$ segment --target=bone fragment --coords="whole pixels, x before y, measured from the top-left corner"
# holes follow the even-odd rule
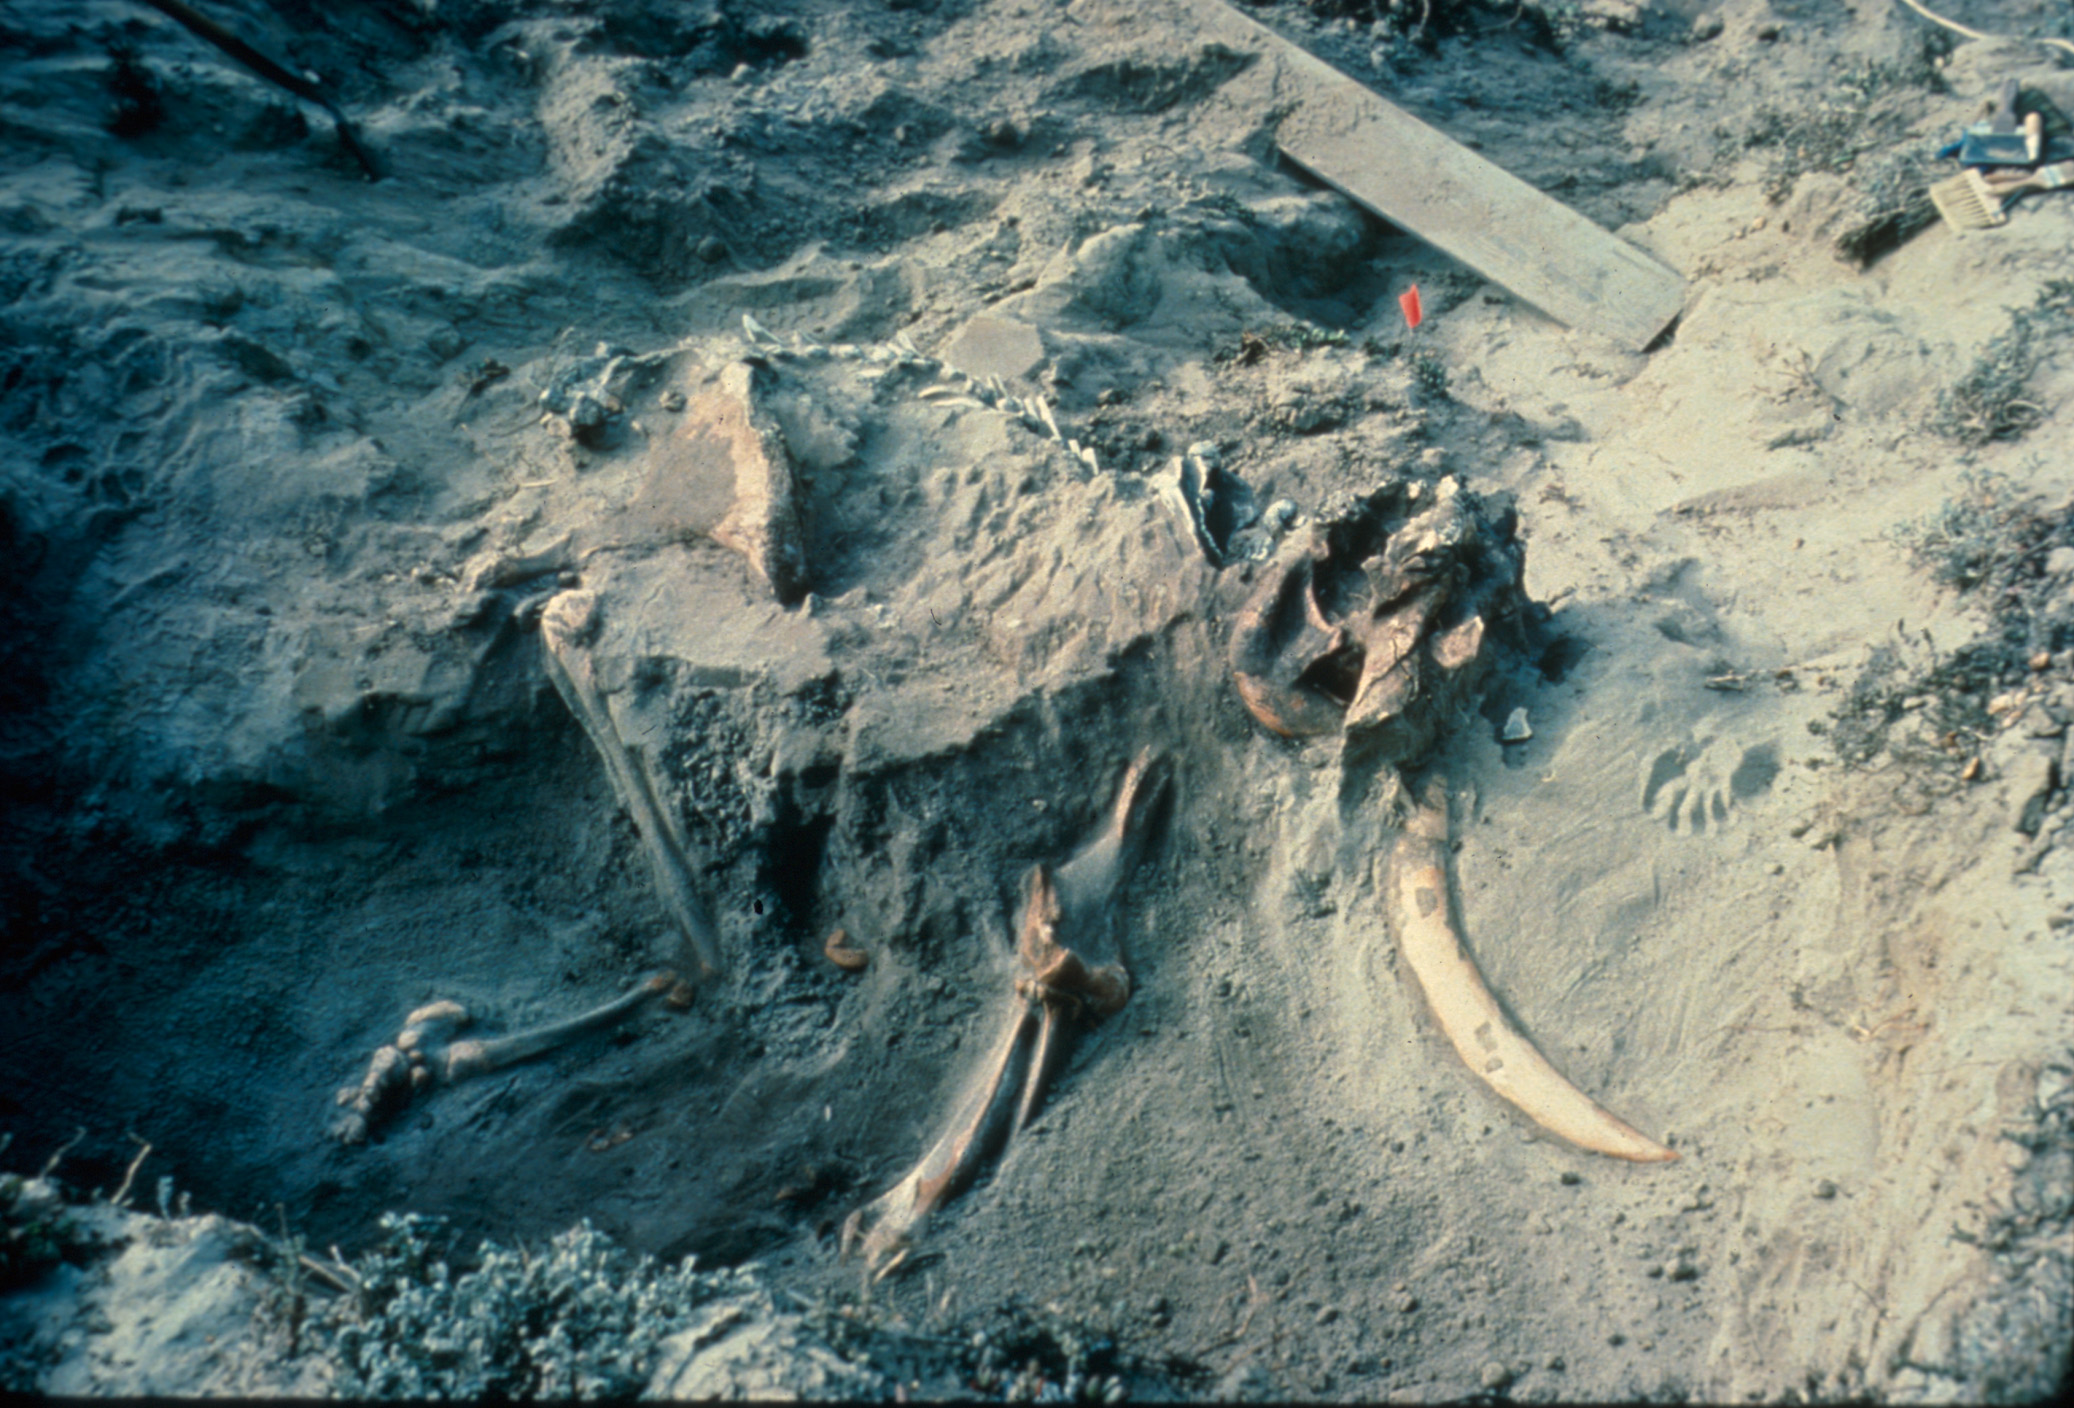
[[[844,928],[837,928],[830,933],[824,944],[824,956],[839,968],[847,972],[862,972],[869,964],[870,956],[868,951],[857,946]]]
[[[680,932],[694,961],[696,979],[710,978],[720,971],[719,937],[693,887],[690,848],[673,813],[660,802],[660,790],[647,766],[620,737],[594,676],[587,644],[596,630],[596,599],[579,589],[555,596],[542,611],[541,625],[549,676],[603,761],[617,799],[635,823],[648,856],[659,899]]]
[[[901,1266],[926,1218],[965,1187],[1014,1132],[1032,1119],[1073,1024],[1098,1020],[1121,1007],[1130,994],[1130,979],[1116,952],[1114,933],[1117,892],[1139,862],[1171,775],[1165,759],[1147,750],[1132,761],[1103,830],[1055,873],[1040,864],[1026,878],[1023,910],[1018,921],[1018,976],[1013,1006],[994,1054],[968,1087],[947,1127],[913,1170],[882,1196],[852,1214],[842,1229],[841,1254],[860,1252],[877,1280]]]
[[[1348,631],[1326,617],[1316,598],[1315,574],[1327,551],[1323,535],[1316,532],[1284,549],[1282,561],[1271,570],[1236,619],[1230,648],[1235,684],[1247,711],[1268,729],[1284,737],[1314,737],[1342,728],[1346,700],[1333,697],[1314,680],[1320,667],[1349,652]]]
[[[489,1073],[548,1052],[584,1034],[613,1025],[628,1016],[649,998],[668,992],[676,983],[675,974],[665,973],[652,976],[626,994],[589,1011],[557,1023],[496,1039],[459,1041],[446,1048],[444,1078],[451,1083],[473,1075]]]
[[[360,1085],[338,1091],[338,1102],[346,1111],[333,1126],[332,1135],[347,1145],[362,1143],[403,1110],[417,1090],[494,1071],[546,1053],[582,1035],[622,1020],[652,996],[669,991],[677,983],[676,974],[665,972],[651,976],[630,992],[576,1017],[502,1038],[449,1040],[469,1023],[472,1017],[460,1004],[444,999],[413,1010],[395,1040],[376,1049]]]
[[[756,402],[756,380],[760,369],[750,362],[736,362],[722,370],[717,391],[700,397],[691,414],[703,422],[708,433],[725,440],[734,471],[735,502],[712,532],[713,539],[740,553],[769,584],[780,601],[791,605],[803,595],[809,587],[803,533],[792,464],[780,429]]]
[[[1498,1093],[1546,1129],[1587,1150],[1637,1162],[1675,1161],[1679,1155],[1623,1122],[1571,1085],[1508,1020],[1475,967],[1452,919],[1447,870],[1450,823],[1445,789],[1431,780],[1420,791],[1390,857],[1386,882],[1389,907],[1400,947],[1439,1025],[1467,1065]]]

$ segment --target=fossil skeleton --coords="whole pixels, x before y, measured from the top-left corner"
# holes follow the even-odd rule
[[[1331,510],[1283,546],[1234,624],[1229,657],[1238,697],[1257,722],[1283,737],[1343,736],[1342,767],[1364,777],[1387,775],[1401,815],[1382,883],[1391,927],[1439,1028],[1478,1077],[1544,1127],[1584,1149],[1643,1163],[1678,1157],[1613,1116],[1569,1083],[1508,1019],[1476,969],[1453,914],[1447,786],[1431,762],[1441,737],[1477,704],[1497,654],[1524,641],[1523,549],[1511,508],[1488,503],[1449,477],[1432,483],[1392,480]],[[841,1247],[882,1277],[904,1264],[926,1219],[963,1189],[1034,1115],[1073,1032],[1117,1011],[1132,989],[1116,940],[1118,901],[1173,790],[1170,762],[1148,749],[1125,772],[1104,827],[1057,871],[1040,864],[1027,874],[1017,926],[1016,975],[1001,1034],[936,1139],[909,1173],[845,1221]],[[630,1015],[648,997],[674,987],[673,1003],[723,968],[717,932],[696,892],[694,856],[651,760],[625,740],[597,683],[591,656],[599,613],[596,598],[580,586],[554,596],[539,614],[547,673],[603,762],[617,800],[637,826],[662,907],[683,939],[683,974],[661,973],[625,996],[566,1022],[492,1041],[452,1041],[469,1014],[449,1001],[413,1011],[401,1035],[375,1053],[361,1085],[338,1094],[347,1111],[333,1131],[347,1143],[364,1140],[421,1088],[523,1060]],[[737,362],[694,411],[733,455],[735,505],[711,536],[740,554],[781,601],[794,600],[809,587],[799,504],[782,435],[758,405],[757,368]],[[746,316],[743,337],[757,358],[845,359],[918,368],[940,380],[919,394],[947,405],[967,401],[1017,419],[1094,468],[1093,451],[1065,438],[1044,399],[1017,400],[998,381],[978,382],[923,356],[906,340],[873,349],[785,342]],[[845,971],[861,971],[869,957],[839,929],[828,938],[826,956]],[[1182,495],[1199,539],[1207,530],[1180,461]],[[1230,555],[1207,539],[1201,545],[1216,567]]]

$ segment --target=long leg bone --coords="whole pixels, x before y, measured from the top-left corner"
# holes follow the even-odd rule
[[[376,1050],[360,1086],[339,1090],[338,1103],[346,1109],[331,1131],[345,1144],[360,1144],[401,1111],[414,1093],[438,1084],[451,1084],[476,1075],[489,1073],[549,1052],[585,1034],[620,1022],[651,997],[670,990],[678,980],[673,973],[658,973],[623,995],[576,1017],[500,1038],[451,1040],[472,1019],[464,1007],[445,999],[411,1011],[398,1038]]]
[[[1549,1131],[1587,1150],[1637,1162],[1670,1162],[1680,1157],[1608,1112],[1566,1080],[1506,1017],[1463,945],[1452,918],[1447,865],[1451,828],[1446,791],[1438,779],[1430,779],[1421,790],[1388,860],[1386,884],[1392,920],[1403,953],[1441,1029],[1467,1065],[1499,1094]]]
[[[689,846],[672,812],[661,803],[652,775],[620,736],[596,682],[586,644],[595,631],[596,600],[579,589],[556,596],[543,609],[540,623],[550,678],[603,761],[616,797],[635,823],[648,856],[660,900],[686,942],[700,980],[720,972],[718,934],[693,888]]]
[[[909,1173],[878,1199],[851,1214],[842,1228],[841,1253],[846,1258],[858,1250],[877,1279],[890,1274],[905,1261],[921,1225],[934,1210],[962,1191],[1018,1124],[1020,1094],[1027,1082],[1039,1019],[1029,1003],[1018,1001],[981,1079],[973,1083],[961,1099],[948,1126]]]
[[[560,1022],[491,1040],[460,1040],[447,1047],[444,1056],[444,1079],[450,1083],[475,1075],[486,1074],[552,1051],[584,1034],[610,1026],[626,1018],[650,997],[669,990],[676,981],[674,973],[657,974],[615,1000]]]
[[[1171,773],[1164,760],[1148,751],[1132,762],[1103,831],[1055,873],[1039,864],[1028,875],[1018,930],[1016,997],[995,1052],[962,1097],[949,1124],[914,1169],[885,1194],[851,1215],[842,1232],[842,1255],[859,1251],[879,1279],[901,1266],[928,1215],[963,1190],[1013,1133],[1032,1119],[1074,1023],[1098,1021],[1121,1007],[1130,995],[1130,979],[1115,949],[1116,895],[1140,859]]]

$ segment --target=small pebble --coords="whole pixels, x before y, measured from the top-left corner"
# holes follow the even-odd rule
[[[1479,1373],[1479,1381],[1485,1390],[1493,1392],[1501,1391],[1510,1385],[1514,1377],[1512,1371],[1505,1365],[1497,1361],[1491,1361],[1484,1364]]]
[[[1566,1368],[1566,1361],[1561,1354],[1550,1353],[1544,1361],[1545,1368],[1553,1372],[1563,1372]]]
[[[1830,1179],[1825,1178],[1817,1180],[1813,1191],[1816,1198],[1825,1200],[1834,1199],[1839,1193],[1838,1185]]]
[[[1581,1184],[1582,1178],[1580,1174],[1571,1170],[1565,1170],[1559,1174],[1559,1184],[1573,1186]]]

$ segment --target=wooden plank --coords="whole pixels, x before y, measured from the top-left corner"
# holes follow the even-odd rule
[[[1640,350],[1652,342],[1682,310],[1684,282],[1676,272],[1218,0],[1177,0],[1201,25],[1196,37],[1259,53],[1271,68],[1273,106],[1287,113],[1278,124],[1276,142],[1285,156],[1387,221],[1433,244],[1559,321]]]

